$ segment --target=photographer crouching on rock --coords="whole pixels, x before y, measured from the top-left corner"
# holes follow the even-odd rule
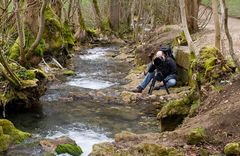
[[[160,84],[159,85],[154,87],[155,83],[152,85],[154,90],[164,89],[164,87],[167,91],[168,93],[168,88],[176,85],[176,80],[177,66],[175,61],[173,58],[172,54],[172,50],[169,48],[160,48],[160,49],[153,58],[151,63],[149,64],[148,71],[142,83],[137,86],[137,88],[133,89],[132,92],[138,93],[142,93],[142,92],[152,80],[156,80],[160,82]]]

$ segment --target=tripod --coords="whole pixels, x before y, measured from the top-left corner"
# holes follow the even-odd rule
[[[163,75],[161,71],[157,71],[154,76],[151,84],[148,92],[149,95],[152,95],[153,90],[156,82],[157,80],[157,75],[159,74],[161,77],[160,81],[163,81],[164,87],[167,93],[170,94],[170,93],[166,85],[166,81],[164,80]]]

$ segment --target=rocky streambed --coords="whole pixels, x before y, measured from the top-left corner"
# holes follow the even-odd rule
[[[126,62],[115,59],[113,57],[119,54],[119,47],[112,45],[105,47],[97,47],[80,52],[73,57],[76,75],[68,77],[62,77],[60,81],[56,81],[50,84],[46,93],[41,99],[42,108],[38,112],[26,113],[10,116],[10,120],[14,122],[15,126],[23,130],[33,134],[33,138],[25,144],[19,145],[10,149],[5,155],[11,155],[19,153],[23,155],[31,153],[35,155],[43,155],[43,151],[33,146],[26,146],[26,144],[36,143],[36,141],[46,138],[54,139],[62,136],[66,136],[72,139],[82,148],[84,156],[90,153],[93,145],[99,143],[107,141],[111,142],[114,135],[122,131],[130,131],[136,133],[158,132],[160,131],[156,116],[146,111],[150,106],[148,102],[151,98],[147,100],[141,100],[141,96],[137,95],[135,102],[130,102],[122,99],[124,89],[122,86],[129,82],[125,79],[130,69],[130,64]],[[136,103],[141,103],[141,105],[136,105]]]

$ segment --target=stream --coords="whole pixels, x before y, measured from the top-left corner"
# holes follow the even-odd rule
[[[130,68],[130,64],[113,60],[112,56],[119,54],[119,47],[117,46],[112,45],[105,47],[97,47],[85,50],[85,51],[75,55],[73,59],[76,75],[68,77],[62,77],[60,81],[49,84],[47,92],[41,99],[42,110],[41,111],[43,115],[38,115],[35,113],[24,113],[16,115],[10,117],[10,120],[13,121],[16,127],[25,131],[32,133],[35,137],[46,138],[56,138],[62,136],[67,136],[74,140],[83,150],[83,156],[87,156],[91,151],[93,145],[99,143],[107,141],[112,141],[115,134],[125,130],[137,133],[155,132],[159,131],[158,126],[153,126],[148,124],[155,120],[143,113],[137,108],[127,106],[118,101],[120,94],[123,89],[121,86],[127,83],[127,79],[124,79]],[[27,148],[28,153],[35,155],[41,155],[40,151],[35,149]],[[23,148],[21,152],[25,152]]]

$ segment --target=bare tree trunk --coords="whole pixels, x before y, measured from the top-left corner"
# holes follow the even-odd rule
[[[0,61],[2,65],[3,65],[7,72],[10,76],[10,79],[9,79],[15,87],[21,87],[22,84],[21,81],[10,68],[6,60],[3,55],[3,51],[1,48],[0,53]]]
[[[42,37],[44,30],[45,23],[44,14],[46,7],[48,3],[47,1],[49,0],[43,0],[43,1],[40,12],[39,21],[39,28],[38,33],[36,39],[29,49],[27,55],[26,53],[26,58],[29,59],[33,54],[34,49],[38,46],[42,38]]]
[[[98,26],[101,30],[101,31],[105,31],[105,28],[101,17],[99,8],[97,0],[92,0],[93,8],[95,16],[96,21]]]
[[[120,24],[120,1],[118,0],[111,0],[110,5],[110,25],[112,30],[116,32],[120,31],[119,30]]]
[[[135,24],[134,21],[135,23],[134,18],[136,6],[136,0],[133,0],[131,6],[131,25],[134,30]]]
[[[185,4],[185,0],[179,0],[181,15],[183,30],[186,37],[186,41],[187,40],[190,51],[194,52],[196,54],[195,50],[193,46],[193,42],[189,31],[188,26],[186,14]]]
[[[15,12],[16,20],[18,35],[19,39],[19,43],[20,57],[20,64],[23,65],[24,65],[26,61],[25,57],[24,46],[25,42],[24,44],[24,34],[23,30],[24,31],[21,20],[22,19],[20,15],[19,6],[19,2],[18,0],[14,0],[15,8]]]
[[[229,31],[228,24],[228,10],[226,6],[225,0],[220,0],[221,11],[222,17],[223,15],[222,20],[223,20],[225,33],[227,37],[229,44],[229,52],[234,62],[239,69],[240,67],[240,62],[237,56],[234,52],[233,45],[233,41]]]
[[[78,14],[78,19],[79,27],[77,31],[74,36],[76,38],[80,39],[85,37],[85,32],[86,28],[84,18],[82,12],[81,6],[81,2],[78,0],[76,2],[77,12],[78,12],[77,16]]]
[[[184,33],[186,37],[191,55],[196,56],[196,48],[195,48],[191,37],[188,29],[188,26],[186,14],[185,10],[186,12],[185,5],[186,7],[185,0],[179,0],[180,9],[182,22]],[[193,87],[193,91],[197,93],[197,97],[198,95],[200,102],[201,100],[200,92],[201,88],[201,81],[199,79],[199,74],[197,68],[196,66],[196,68],[192,67],[191,66],[189,70],[192,70],[192,75],[188,75],[191,76],[191,81],[195,82],[194,83]]]
[[[143,0],[139,0],[139,5],[137,17],[136,24],[134,31],[134,38],[137,43],[139,41],[139,37],[140,25],[140,21],[143,10]]]
[[[198,15],[200,3],[200,0],[185,0],[185,5],[186,3],[185,7],[186,5],[185,9],[188,26],[188,28],[190,32],[194,32],[198,30]]]
[[[215,27],[215,47],[219,49],[220,51],[220,42],[221,38],[220,33],[220,25],[218,11],[218,0],[212,0],[212,7],[214,19]]]

